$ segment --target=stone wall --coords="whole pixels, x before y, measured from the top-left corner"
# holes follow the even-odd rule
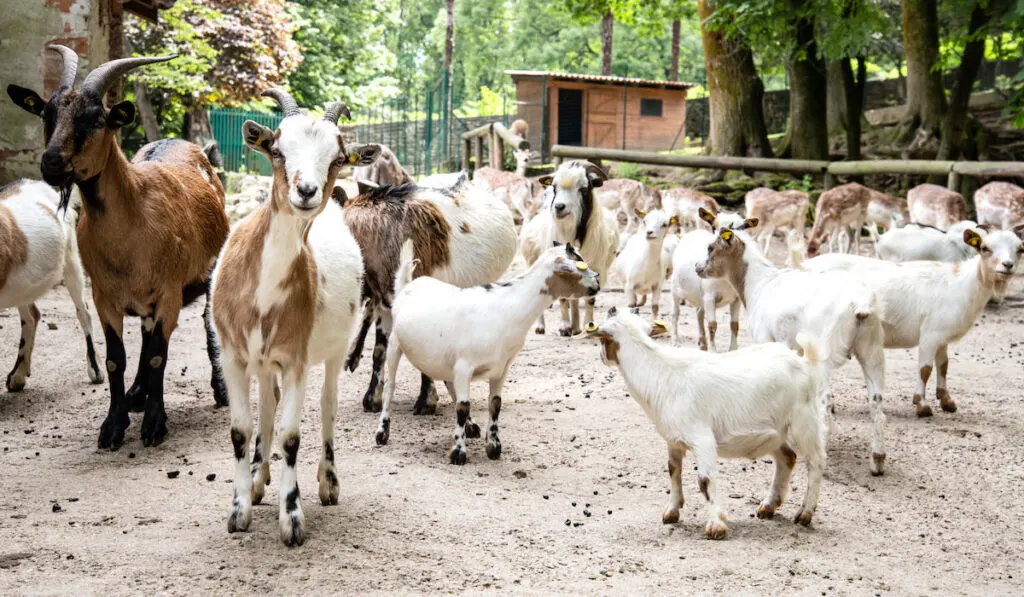
[[[45,50],[47,45],[55,43],[72,47],[80,55],[79,80],[94,65],[104,62],[108,55],[107,12],[108,0],[21,0],[3,2],[3,16],[0,21],[0,81],[33,89],[45,98],[56,89],[60,71],[60,56]],[[39,161],[43,146],[42,126],[38,118],[16,107],[5,94],[0,99],[0,185],[20,177],[39,178]]]

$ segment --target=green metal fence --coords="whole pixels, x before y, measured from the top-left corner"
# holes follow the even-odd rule
[[[416,176],[456,170],[460,167],[462,146],[459,134],[488,122],[503,120],[507,126],[512,116],[508,114],[473,118],[463,120],[445,108],[445,99],[449,83],[446,75],[423,91],[407,90],[395,97],[367,106],[350,106],[353,117],[353,122],[341,121],[339,125],[348,140],[363,143],[379,143],[389,147],[403,166]],[[227,171],[273,174],[267,160],[247,147],[242,139],[241,128],[243,122],[249,119],[275,130],[282,119],[279,113],[265,113],[223,108],[210,109],[210,120],[213,134],[220,147]]]
[[[252,120],[275,131],[283,117],[278,113],[267,113],[220,108],[213,108],[209,114],[212,131],[224,160],[225,170],[233,172],[247,172],[265,175],[272,175],[272,169],[267,159],[256,152],[249,149],[244,142],[241,131],[242,124],[247,120]]]

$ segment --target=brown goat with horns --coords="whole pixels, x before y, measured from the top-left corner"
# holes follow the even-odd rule
[[[46,147],[40,163],[44,181],[62,190],[62,207],[66,209],[73,184],[79,186],[84,208],[78,224],[78,243],[84,268],[92,280],[93,297],[105,338],[110,389],[110,409],[101,427],[98,447],[116,451],[123,443],[130,412],[144,411],[141,433],[144,446],[158,445],[168,433],[162,388],[169,341],[182,307],[207,292],[210,272],[228,232],[224,190],[206,154],[197,145],[169,138],[143,146],[130,163],[120,149],[116,131],[135,120],[135,106],[124,101],[107,110],[102,102],[106,90],[135,68],[172,59],[168,57],[119,59],[102,64],[89,73],[78,90],[74,89],[78,57],[69,47],[50,46],[64,58],[58,89],[45,101],[33,91],[12,85],[6,90],[17,105],[43,119]],[[138,374],[127,394],[124,385],[126,358],[122,337],[124,315],[139,316],[142,320],[142,343]],[[212,384],[217,405],[227,405],[209,314],[209,300],[204,318],[213,373]]]

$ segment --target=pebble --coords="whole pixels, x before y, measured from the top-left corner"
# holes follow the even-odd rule
[[[62,512],[63,510],[60,504],[55,502],[52,506],[52,512],[57,513]]]
[[[170,479],[175,479],[179,476],[180,472],[180,471],[175,470],[173,471],[168,471],[167,474],[167,478]]]
[[[216,475],[215,473],[211,473],[206,476],[206,480],[210,482],[214,481],[216,479]]]
[[[48,323],[48,329],[51,330],[57,330],[58,328],[57,324],[55,323]]]
[[[569,526],[571,525],[571,521],[570,519],[566,519],[564,524],[567,526]]]

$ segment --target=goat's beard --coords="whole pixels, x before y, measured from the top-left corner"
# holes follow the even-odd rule
[[[58,211],[62,211],[66,212],[69,206],[74,184],[69,182],[59,187],[60,200],[58,206]]]

